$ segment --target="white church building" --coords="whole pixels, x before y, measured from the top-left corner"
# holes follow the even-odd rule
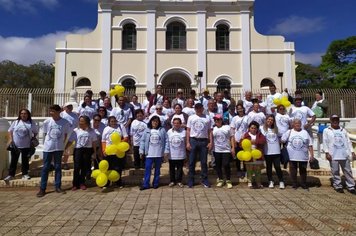
[[[73,89],[91,89],[95,92],[106,91],[119,83],[129,89],[134,89],[136,93],[143,93],[147,90],[153,90],[156,84],[161,84],[166,88],[200,89],[207,88],[214,92],[217,87],[233,89],[254,90],[274,83],[278,89],[283,88],[295,89],[296,85],[295,74],[295,56],[294,43],[285,41],[283,36],[267,36],[259,34],[254,27],[254,0],[98,0],[98,20],[96,28],[90,33],[83,35],[68,35],[65,41],[57,42],[56,49],[55,92],[67,92]]]

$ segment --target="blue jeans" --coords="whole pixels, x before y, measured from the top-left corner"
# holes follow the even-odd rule
[[[61,179],[62,175],[61,162],[63,151],[56,151],[52,152],[43,152],[43,167],[41,173],[41,181],[40,186],[41,190],[46,190],[48,178],[49,171],[52,160],[52,158],[54,159],[55,175],[55,188],[61,188]]]
[[[208,146],[208,139],[200,139],[190,138],[191,152],[190,150],[189,159],[189,178],[190,180],[194,180],[195,172],[195,166],[197,153],[199,152],[199,154],[201,165],[201,179],[202,181],[207,179],[208,177],[207,157],[208,151],[207,144]]]
[[[151,158],[146,158],[145,164],[145,168],[143,186],[145,188],[149,188],[150,186],[150,181],[151,171],[153,163],[155,164],[154,178],[153,181],[153,187],[158,187],[159,183],[160,175],[160,170],[162,161],[162,157],[149,157]]]

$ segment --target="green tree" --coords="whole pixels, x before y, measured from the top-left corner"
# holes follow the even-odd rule
[[[342,40],[337,40],[332,42],[328,48],[326,54],[322,58],[322,62],[320,66],[320,70],[325,73],[328,79],[332,81],[336,88],[356,88],[356,36],[352,36]]]
[[[323,78],[322,72],[320,71],[318,67],[313,66],[309,64],[305,64],[298,62],[296,62],[297,67],[296,70],[296,77],[297,87],[300,88],[314,88],[319,87],[322,82]]]
[[[47,65],[44,61],[40,61],[37,63],[29,66],[19,65],[11,61],[5,60],[0,63],[0,87],[5,88],[53,88],[54,84],[54,69],[51,65]]]

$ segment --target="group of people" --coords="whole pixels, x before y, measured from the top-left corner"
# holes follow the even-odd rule
[[[314,159],[313,152],[311,130],[316,118],[314,111],[303,103],[302,93],[296,92],[294,99],[287,94],[277,93],[274,84],[269,87],[270,93],[264,101],[259,93],[254,97],[252,92],[246,92],[243,99],[235,101],[227,91],[214,93],[211,97],[208,89],[203,89],[201,97],[197,98],[194,89],[186,99],[182,90],[178,88],[176,97],[170,101],[163,93],[162,86],[158,85],[153,95],[148,90],[145,94],[147,98],[140,104],[137,96],[132,96],[131,102],[124,96],[116,96],[117,107],[113,107],[105,92],[101,92],[99,99],[93,100],[90,91],[85,94],[84,99],[75,112],[72,103],[65,103],[62,109],[58,104],[50,107],[50,118],[44,122],[43,130],[45,135],[44,144],[43,166],[41,176],[41,185],[37,197],[46,195],[47,178],[54,158],[56,192],[63,193],[61,186],[61,168],[67,168],[68,156],[73,153],[74,165],[73,190],[86,189],[85,180],[90,178],[91,167],[98,168],[99,160],[108,160],[110,170],[117,170],[120,175],[125,166],[125,158],[118,158],[114,155],[107,155],[105,150],[107,145],[112,144],[111,135],[116,132],[125,141],[131,142],[134,158],[135,169],[144,168],[144,177],[141,190],[159,187],[160,170],[162,162],[169,161],[170,187],[176,186],[183,187],[185,182],[190,189],[196,184],[196,161],[201,161],[200,183],[205,187],[211,187],[208,178],[208,166],[212,165],[217,175],[216,187],[232,188],[231,175],[231,163],[235,162],[238,176],[243,179],[247,174],[249,188],[261,188],[260,169],[253,165],[254,159],[248,162],[243,162],[236,158],[236,154],[242,150],[242,141],[246,139],[251,141],[252,149],[258,149],[262,154],[261,160],[265,162],[269,188],[274,188],[275,184],[272,174],[273,166],[277,175],[280,189],[286,188],[280,163],[282,145],[286,144],[289,155],[289,164],[292,187],[308,189],[306,181],[308,162]],[[340,164],[346,177],[347,187],[350,192],[355,193],[355,183],[352,177],[349,157],[355,157],[346,131],[339,126],[339,117],[334,114],[331,118],[331,126],[324,130],[323,142],[326,155],[332,168],[334,188],[340,193],[342,189],[339,168]],[[30,112],[22,108],[17,121],[13,123],[9,130],[10,141],[18,142],[18,135],[24,133],[30,138],[37,135],[39,129],[31,120]],[[14,176],[19,154],[13,154],[8,177],[4,181],[10,181]],[[289,107],[274,104],[276,99],[281,99],[283,95],[288,97],[294,103]],[[320,96],[312,106],[321,108],[326,115],[327,105]],[[25,146],[18,145],[24,162],[24,155],[27,156],[27,138]],[[183,167],[186,162],[189,168],[187,180],[183,182]],[[24,164],[22,170],[23,178],[28,179],[28,165]],[[155,169],[152,185],[150,179],[153,165]],[[121,179],[114,184],[122,188],[123,184]],[[300,185],[297,181],[298,169],[300,177]]]

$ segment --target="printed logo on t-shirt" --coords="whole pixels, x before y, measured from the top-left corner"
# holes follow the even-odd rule
[[[304,145],[304,141],[302,137],[300,136],[294,136],[290,138],[292,140],[290,141],[291,143],[292,150],[293,149],[297,151],[301,151],[302,150]]]
[[[200,120],[197,120],[194,122],[192,128],[193,126],[193,128],[196,132],[203,131],[204,129],[204,123],[203,121],[199,119]]]
[[[278,137],[277,134],[276,134],[272,132],[268,132],[266,135],[267,142],[271,144],[276,143],[278,141]]]
[[[157,146],[159,145],[161,140],[159,135],[157,133],[153,133],[152,135],[151,133],[150,140],[150,145]]]
[[[222,132],[218,132],[215,137],[216,142],[221,145],[225,144],[227,142],[226,137]]]
[[[286,117],[281,117],[279,121],[282,126],[287,127],[289,126],[289,119]]]
[[[175,135],[173,136],[172,136],[171,140],[171,144],[172,148],[177,149],[179,149],[181,146],[183,141],[181,137],[179,135]]]
[[[334,148],[337,149],[342,149],[344,148],[343,137],[342,133],[338,132],[335,132],[334,135]]]
[[[24,126],[19,126],[16,130],[16,132],[15,132],[17,136],[21,139],[22,139],[28,136],[29,134],[29,133],[28,129]]]
[[[293,118],[296,119],[303,120],[304,116],[305,116],[303,112],[298,110],[293,113]]]
[[[61,133],[62,126],[56,125],[52,125],[49,130],[48,135],[50,138],[51,139],[57,140],[60,139],[61,135],[62,137],[62,131]]]
[[[82,134],[78,137],[77,142],[78,142],[78,146],[83,147],[87,146],[89,141],[89,135],[87,133],[83,133],[85,134]]]

